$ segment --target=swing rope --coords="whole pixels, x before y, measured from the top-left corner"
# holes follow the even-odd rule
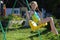
[[[17,2],[17,0],[15,0],[14,5],[13,3],[13,7],[11,13],[12,14],[14,10],[14,8]],[[6,31],[7,33],[8,25],[7,23]],[[8,23],[10,22],[9,20]]]
[[[40,40],[43,40],[41,38],[40,31],[38,29],[38,33]],[[30,10],[30,6],[29,5],[28,0],[26,0],[26,4],[27,4],[29,10]],[[34,13],[35,13],[35,12],[34,11]]]
[[[13,7],[11,13],[12,14],[14,10],[14,8],[17,2],[17,0],[15,0],[14,5],[13,3]],[[6,31],[7,33],[8,25],[7,23]],[[10,22],[9,20],[8,23]]]
[[[13,12],[14,11],[14,8],[17,2],[17,0],[15,0],[15,2],[14,1],[13,7],[11,12],[11,15]],[[8,24],[7,24],[6,32],[7,32]],[[8,22],[9,23],[9,22]]]
[[[0,27],[2,31],[3,35],[3,40],[6,40],[6,32],[5,32],[1,23],[1,20],[0,22]],[[3,0],[0,0],[1,1]]]
[[[29,10],[30,10],[30,6],[29,5],[28,0],[26,0],[26,3]]]
[[[3,35],[3,40],[6,40],[6,34],[1,23],[1,20],[0,23],[0,27],[2,31]]]
[[[11,15],[13,13],[15,5],[16,5],[17,1],[18,0],[15,0],[12,10]]]
[[[12,14],[14,10],[14,8],[17,2],[17,0],[15,0],[14,5],[13,3],[13,7],[11,13]],[[6,31],[7,33],[8,25],[10,21],[9,20],[6,28]]]
[[[1,23],[1,20],[0,22],[0,27],[2,31],[3,35],[3,40],[6,40],[6,36],[7,28],[9,27],[6,28],[6,32],[5,32]],[[12,14],[14,10],[13,10],[16,4],[17,0],[15,0],[12,10],[11,14]],[[8,24],[6,25],[8,26]],[[1,1],[3,0],[0,0]],[[8,21],[8,23],[9,23],[9,22]]]

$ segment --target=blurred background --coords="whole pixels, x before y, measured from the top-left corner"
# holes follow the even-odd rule
[[[47,13],[54,15],[58,20],[60,17],[60,0],[28,0],[29,4],[31,1],[37,1],[37,2],[39,6],[40,11],[42,7],[44,9],[45,9]],[[24,0],[17,0],[17,2],[15,8],[26,7],[27,7],[26,1]],[[12,8],[15,1],[16,0],[11,1],[13,0],[3,0],[4,4],[6,4],[7,9],[8,8]]]

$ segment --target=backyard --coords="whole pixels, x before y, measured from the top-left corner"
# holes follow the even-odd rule
[[[39,36],[38,32],[32,32],[30,27],[23,27],[22,23],[21,25],[18,23],[14,24],[13,22],[13,25],[11,24],[8,25],[7,32],[5,29],[6,33],[6,39],[9,40],[60,40],[60,29],[59,22],[60,24],[60,19],[54,19],[55,25],[59,33],[59,35],[56,35],[50,31],[49,30],[48,28],[44,27],[39,29],[40,33],[40,34]],[[14,20],[14,21],[18,20],[22,20],[24,19],[18,16],[14,15],[13,14],[12,19],[10,15],[10,18],[9,20],[11,21]],[[1,40],[5,39],[2,37],[4,36],[0,28],[0,40]],[[49,27],[49,25],[46,26]],[[12,26],[11,27],[11,25],[12,25]]]

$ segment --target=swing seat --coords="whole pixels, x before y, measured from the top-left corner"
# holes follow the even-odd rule
[[[42,27],[47,25],[47,23],[42,24],[38,25],[33,21],[31,20],[29,20],[29,24],[31,28],[32,31],[34,32],[38,30],[39,28],[43,28]]]
[[[31,18],[33,19],[31,20],[29,20],[29,24],[31,28],[32,31],[36,31],[40,29],[38,28],[41,28],[47,25],[47,23],[37,24],[40,22],[38,21],[42,21],[41,20],[37,12],[34,12],[34,13]]]

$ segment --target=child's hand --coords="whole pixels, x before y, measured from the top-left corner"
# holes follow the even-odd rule
[[[29,12],[31,13],[31,16],[35,14],[34,13],[33,11]]]

